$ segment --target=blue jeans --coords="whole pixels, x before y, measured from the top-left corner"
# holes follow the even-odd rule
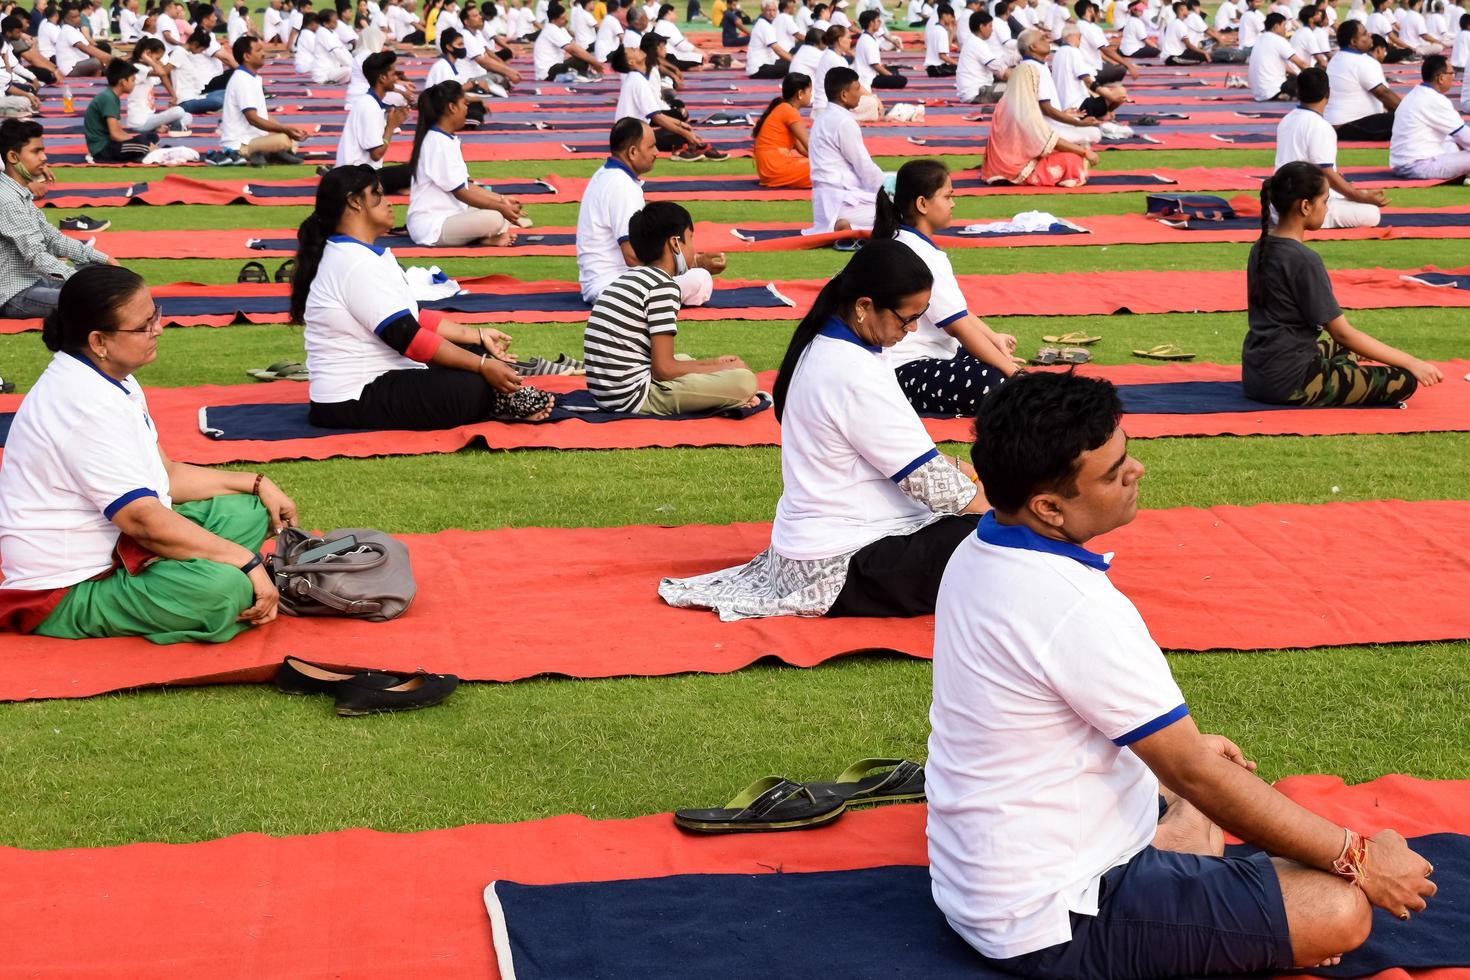
[[[225,93],[222,88],[205,94],[198,98],[186,101],[179,104],[184,111],[192,115],[201,114],[219,113],[222,109]]]
[[[34,284],[20,291],[0,305],[0,318],[19,319],[44,318],[56,310],[59,300],[60,286],[59,281],[47,278],[39,280]]]

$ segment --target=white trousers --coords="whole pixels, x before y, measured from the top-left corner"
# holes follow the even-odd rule
[[[869,229],[873,228],[876,192],[830,184],[813,182],[813,209],[814,219],[811,231],[819,234],[833,231],[837,220],[847,220],[853,229]]]
[[[1381,218],[1381,211],[1376,205],[1353,202],[1333,196],[1329,198],[1326,218],[1322,227],[1326,229],[1341,229],[1377,227]]]
[[[1413,179],[1447,180],[1470,174],[1470,151],[1459,150],[1443,153],[1434,157],[1395,167],[1392,172],[1397,176]]]
[[[189,128],[192,122],[192,116],[183,110],[182,106],[171,106],[161,111],[153,113],[134,122],[134,117],[130,116],[128,120],[129,127],[140,133],[146,134],[162,126]]]

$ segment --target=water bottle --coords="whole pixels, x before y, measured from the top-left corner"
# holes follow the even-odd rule
[[[68,83],[63,85],[63,103],[64,111],[69,114],[73,112],[74,106],[73,95]]]

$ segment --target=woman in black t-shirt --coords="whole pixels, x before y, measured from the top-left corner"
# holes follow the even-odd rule
[[[1439,368],[1385,344],[1351,326],[1335,298],[1321,258],[1303,243],[1306,232],[1320,230],[1326,214],[1329,187],[1321,168],[1309,162],[1289,162],[1264,182],[1261,194],[1263,234],[1251,250],[1247,272],[1249,329],[1242,348],[1243,391],[1250,398],[1267,403],[1317,407],[1348,405],[1385,405],[1406,401],[1420,384],[1434,385],[1443,379]],[[1364,366],[1357,361],[1360,355],[1387,366]],[[1279,217],[1275,229],[1269,226],[1273,211]]]

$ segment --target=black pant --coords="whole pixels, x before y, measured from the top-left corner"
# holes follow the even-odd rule
[[[486,117],[486,109],[483,102],[475,100],[467,101],[466,112],[467,118],[477,123],[483,122]]]
[[[140,163],[152,150],[156,144],[157,138],[155,133],[151,142],[141,133],[124,142],[109,140],[107,146],[92,155],[94,161],[100,163]]]
[[[871,83],[870,88],[875,90],[880,89],[888,89],[895,90],[905,88],[908,82],[907,78],[894,69],[890,69],[890,74],[876,74]]]
[[[1126,69],[1119,65],[1109,63],[1103,66],[1094,77],[1094,87],[1117,84],[1123,81],[1126,76]]]
[[[1394,117],[1393,112],[1382,112],[1339,125],[1335,128],[1339,141],[1377,142],[1390,141]]]
[[[1144,45],[1132,54],[1125,56],[1129,58],[1154,58],[1159,56],[1160,52],[1158,48],[1150,45]]]
[[[426,43],[424,32],[420,30],[412,32],[396,43],[407,45],[422,45]]]
[[[771,79],[784,78],[789,70],[789,62],[784,60],[778,60],[772,64],[764,65],[748,77],[756,79]]]
[[[26,65],[39,83],[45,85],[51,84],[55,82],[57,77],[54,73],[47,69],[30,65]]]
[[[1394,47],[1390,45],[1385,58],[1384,63],[1393,64],[1401,63],[1415,56],[1415,52],[1410,49]]]
[[[1108,101],[1099,96],[1091,96],[1084,99],[1080,105],[1081,110],[1088,116],[1092,118],[1102,119],[1106,117],[1111,110]]]
[[[328,428],[399,429],[419,431],[443,429],[484,421],[494,415],[494,391],[477,372],[455,370],[431,366],[424,369],[403,369],[386,372],[367,385],[356,400],[336,403],[311,403],[308,419],[313,426]],[[466,348],[479,354],[480,348]]]
[[[1298,89],[1298,77],[1295,75],[1290,75],[1284,82],[1280,91],[1273,99],[1278,101],[1293,100],[1297,99]]]
[[[385,194],[400,194],[408,192],[412,179],[412,170],[406,163],[382,167],[379,172],[379,178],[382,189]]]
[[[953,64],[941,64],[937,65],[926,66],[926,72],[929,77],[952,77],[956,75],[957,70],[957,66]]]
[[[1183,54],[1169,57],[1165,59],[1165,64],[1172,66],[1191,66],[1204,63],[1204,57],[1187,51]]]
[[[852,556],[843,588],[826,615],[836,617],[911,617],[932,614],[942,576],[951,554],[977,527],[979,515],[949,515],[941,518],[911,534],[886,537],[867,545]]]
[[[683,71],[690,71],[695,70],[701,67],[703,63],[696,61],[689,61],[670,56],[670,59],[676,67]]]
[[[654,126],[656,148],[661,152],[676,152],[685,149],[689,144],[683,137],[672,131],[658,126]]]

